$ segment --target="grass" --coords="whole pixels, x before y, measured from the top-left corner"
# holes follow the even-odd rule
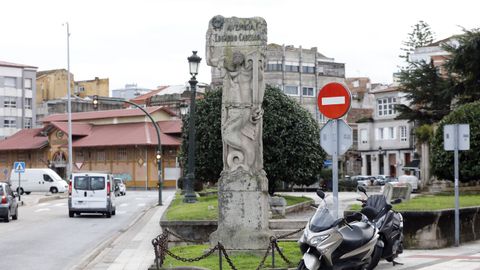
[[[411,199],[411,200],[398,204],[393,205],[394,209],[398,211],[415,211],[434,210],[451,209],[455,207],[455,200],[453,195],[423,195]],[[480,194],[472,195],[461,195],[459,198],[460,203],[460,207],[480,206]],[[361,205],[351,205],[351,210],[357,211],[361,209]]]
[[[219,264],[218,251],[215,251],[213,254],[206,258],[197,262],[189,263],[178,261],[167,255],[166,261],[163,265],[164,267],[187,266],[196,266],[214,270],[219,270]],[[241,253],[242,254],[228,255],[232,260],[235,267],[240,270],[249,270],[256,269],[263,257],[251,254]],[[170,251],[174,254],[186,258],[194,258],[202,255],[211,248],[207,245],[192,245],[188,246],[179,246],[170,248]],[[292,264],[290,267],[297,265],[302,256],[296,242],[279,242],[278,244],[282,250],[282,253],[290,260]],[[289,267],[281,258],[277,251],[275,251],[275,267]],[[271,268],[272,264],[271,251],[269,256],[268,256],[262,269]],[[223,269],[230,269],[224,256],[222,260]]]
[[[189,204],[183,203],[183,196],[177,193],[175,198],[167,210],[166,216],[167,220],[177,220],[181,221],[190,220],[218,220],[218,195],[212,195],[199,197],[197,202],[193,204]],[[301,197],[289,196],[281,195],[287,200],[287,206],[296,204],[307,201],[311,201],[312,199],[305,197]]]

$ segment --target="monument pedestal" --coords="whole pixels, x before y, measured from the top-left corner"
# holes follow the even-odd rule
[[[253,174],[240,168],[233,172],[223,172],[219,181],[219,219],[217,231],[210,235],[210,241],[211,245],[215,245],[219,242],[228,250],[248,250],[252,251],[259,250],[266,250],[270,242],[270,238],[273,234],[269,229],[268,217],[269,213],[268,190],[268,181],[264,172]]]

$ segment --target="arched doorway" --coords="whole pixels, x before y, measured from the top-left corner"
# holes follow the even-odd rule
[[[52,157],[52,163],[51,161],[52,168],[58,175],[64,179],[67,179],[66,171],[67,163],[66,154],[62,151],[58,151],[54,153]]]

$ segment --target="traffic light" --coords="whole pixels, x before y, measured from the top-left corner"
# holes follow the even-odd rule
[[[161,154],[159,150],[157,150],[156,153],[156,157],[157,163],[159,163],[161,159]]]
[[[96,111],[98,109],[98,105],[99,103],[98,99],[98,95],[94,95],[93,98],[93,107]]]

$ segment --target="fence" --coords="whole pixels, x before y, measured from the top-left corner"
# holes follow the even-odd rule
[[[201,244],[202,242],[185,239],[177,234],[165,228],[164,232],[152,240],[152,244],[155,252],[155,263],[157,270],[160,270],[164,262],[167,255],[179,261],[186,262],[192,262],[199,261],[208,257],[218,251],[219,263],[219,269],[223,270],[223,258],[224,256],[231,270],[238,270],[232,261],[223,245],[219,243],[201,256],[193,258],[184,258],[172,253],[168,248],[168,243],[169,235],[176,237],[185,242]],[[270,243],[262,259],[256,269],[259,270],[263,267],[270,252],[272,253],[272,268],[275,268],[275,250],[276,250],[284,262],[288,265],[292,267],[292,263],[282,252],[278,245],[278,241],[286,238],[303,230],[302,228],[296,231],[286,234],[278,236],[272,236],[270,239]]]

